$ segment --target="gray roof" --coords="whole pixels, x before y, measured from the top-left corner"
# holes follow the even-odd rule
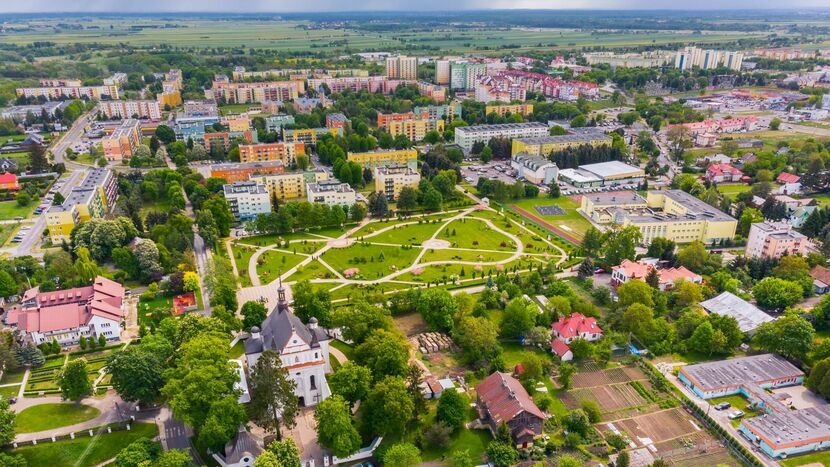
[[[548,159],[542,156],[533,156],[526,153],[518,153],[513,156],[513,161],[514,161],[524,167],[534,171],[546,166],[557,167],[555,163]]]
[[[600,139],[605,140],[609,145],[613,139],[600,131],[589,132],[571,133],[563,135],[552,135],[539,137],[519,138],[517,139],[526,144],[533,145],[554,143],[577,142],[586,142]]]
[[[640,168],[618,161],[608,161],[606,162],[583,165],[579,165],[579,169],[588,171],[602,178],[624,175],[639,176],[644,176],[644,171]]]
[[[474,133],[490,131],[495,131],[517,129],[542,128],[547,129],[547,125],[537,122],[526,122],[524,123],[489,124],[457,127],[454,131],[465,133]]]
[[[261,454],[263,450],[260,446],[258,439],[248,432],[244,425],[240,425],[237,435],[225,445],[225,462],[228,464],[234,464],[238,463],[245,457],[255,458]]]
[[[294,331],[306,343],[312,348],[319,347],[319,343],[329,339],[325,330],[318,327],[311,329],[307,326],[295,315],[291,312],[286,302],[279,302],[274,310],[270,313],[262,324],[259,338],[249,338],[244,341],[246,354],[253,354],[268,350],[280,352],[285,348]]]
[[[764,416],[745,419],[741,423],[753,432],[766,438],[772,442],[770,447],[777,448],[786,443],[794,443],[799,446],[819,441],[830,439],[830,405],[821,405],[794,411],[788,410],[769,413]]]
[[[752,383],[760,384],[772,380],[803,376],[805,373],[780,356],[773,354],[761,354],[750,356],[684,366],[680,371],[692,380],[697,387],[704,391],[710,391],[723,388],[736,387]]]
[[[748,332],[752,331],[765,322],[773,321],[775,319],[752,304],[727,291],[715,297],[700,303],[703,308],[710,313],[714,313],[719,315],[732,317],[736,319],[742,332]]]

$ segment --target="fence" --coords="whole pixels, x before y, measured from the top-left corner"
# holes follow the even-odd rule
[[[131,428],[132,421],[126,421],[122,422],[117,422],[88,429],[78,431],[56,436],[40,438],[19,443],[15,442],[9,445],[13,448],[36,445],[46,443],[52,443],[64,440],[72,440],[77,438],[90,437],[94,437],[103,433],[111,433],[117,431],[129,431]]]

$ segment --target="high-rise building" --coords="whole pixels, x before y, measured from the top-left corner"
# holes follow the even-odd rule
[[[105,158],[109,161],[120,161],[126,159],[130,159],[133,153],[140,144],[141,131],[139,122],[135,119],[128,119],[123,121],[119,127],[115,128],[111,134],[107,135],[102,138],[102,145]]]
[[[378,167],[394,165],[405,165],[416,168],[418,155],[417,151],[412,149],[404,149],[402,150],[380,150],[358,153],[347,153],[347,161],[354,162],[365,168],[373,169]]]
[[[702,49],[692,46],[688,46],[678,51],[675,57],[675,68],[685,70],[697,67],[703,70],[714,69],[721,66],[734,70],[740,70],[743,59],[743,53],[734,51],[724,51],[708,49]]]
[[[151,100],[115,100],[111,101],[100,101],[99,108],[102,114],[108,118],[146,118],[155,120],[159,120],[161,117],[159,102]]]
[[[59,244],[64,240],[68,241],[72,230],[75,226],[92,218],[103,218],[114,206],[118,196],[118,189],[117,178],[111,170],[100,168],[96,168],[89,171],[79,186],[73,188],[62,204],[51,206],[46,213],[46,223],[50,238],[53,244]]]
[[[267,143],[248,145],[239,145],[240,163],[272,161],[280,161],[284,164],[289,166],[295,164],[296,160],[296,155],[305,153],[305,144],[302,142],[279,142],[275,143]]]
[[[450,72],[451,62],[448,60],[437,60],[435,63],[435,67],[436,71],[435,80],[436,84],[441,85],[450,85]]]
[[[389,166],[384,166],[375,168],[375,191],[384,193],[389,200],[397,199],[402,188],[407,187],[417,188],[421,178],[418,170],[410,166],[404,165],[393,165]]]
[[[411,57],[401,55],[397,56],[389,57],[386,59],[387,71],[386,77],[392,79],[413,80],[417,80],[417,57]]]
[[[237,221],[244,221],[254,219],[260,214],[268,214],[271,210],[270,196],[265,186],[252,181],[243,181],[223,185],[223,194],[229,205],[232,213]]]
[[[389,123],[387,127],[389,132],[392,137],[396,137],[399,135],[405,135],[409,141],[419,141],[423,140],[428,132],[432,131],[436,131],[440,134],[444,132],[444,119],[411,119],[409,120],[393,121]]]
[[[453,62],[450,66],[450,89],[455,90],[471,90],[475,88],[478,78],[486,74],[487,69],[487,65],[483,63]]]

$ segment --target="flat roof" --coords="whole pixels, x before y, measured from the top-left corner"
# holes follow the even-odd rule
[[[585,197],[595,205],[603,206],[604,205],[635,204],[647,204],[646,200],[634,191],[613,191],[611,192],[602,192],[583,195]]]
[[[697,387],[704,391],[709,391],[729,387],[733,387],[753,383],[758,384],[774,380],[804,376],[804,372],[799,369],[779,355],[773,354],[761,354],[757,355],[683,366],[680,371],[690,378]]]
[[[765,415],[742,420],[742,424],[746,426],[749,430],[764,437],[774,449],[779,449],[786,444],[802,445],[830,438],[830,405],[822,405],[793,411],[789,410],[769,413]]]
[[[576,169],[568,168],[559,171],[559,176],[571,180],[575,182],[598,182],[602,180],[595,175],[589,172]]]
[[[237,194],[263,194],[267,193],[266,186],[252,181],[241,181],[230,184],[223,185],[224,196],[227,196]]]
[[[724,221],[736,221],[734,218],[694,196],[682,190],[676,189],[656,192],[662,194],[685,206],[689,211],[689,215],[703,215],[711,220]]]
[[[547,136],[523,138],[518,138],[517,140],[525,144],[534,145],[579,142],[600,139],[606,140],[609,144],[613,138],[601,132],[597,131],[595,132],[572,133],[563,135]]]
[[[456,132],[461,131],[464,133],[470,133],[490,131],[494,131],[518,129],[542,128],[547,129],[547,125],[539,122],[526,122],[524,123],[491,124],[483,125],[477,125],[457,127],[455,130]]]
[[[583,170],[588,171],[602,178],[606,178],[618,176],[631,175],[635,175],[644,176],[645,174],[643,169],[618,161],[610,161],[594,164],[580,165],[579,168]]]
[[[711,299],[699,303],[707,312],[725,316],[730,316],[737,320],[741,331],[744,332],[749,332],[755,329],[763,323],[772,321],[775,319],[752,304],[727,291]]]

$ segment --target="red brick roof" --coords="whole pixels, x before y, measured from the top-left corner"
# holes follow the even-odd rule
[[[551,342],[551,349],[555,354],[561,358],[565,356],[570,350],[569,346],[563,341],[555,338]]]
[[[830,285],[830,269],[827,268],[820,265],[815,265],[809,274],[812,278],[817,280],[825,284]]]
[[[585,316],[579,313],[572,313],[568,318],[563,317],[551,325],[553,330],[560,336],[565,339],[579,336],[579,334],[584,332],[591,333],[602,333],[602,331],[598,326],[595,318]]]
[[[543,419],[547,418],[543,412],[536,406],[532,399],[519,381],[507,373],[495,372],[482,381],[476,388],[477,394],[491,417],[497,424],[509,422],[522,412],[527,412]]]
[[[800,176],[796,175],[786,172],[781,172],[777,178],[776,181],[783,184],[792,183],[796,183],[800,181]]]
[[[707,169],[707,175],[712,176],[722,176],[727,175],[731,176],[737,173],[739,176],[743,176],[743,172],[735,168],[729,164],[711,164]]]

